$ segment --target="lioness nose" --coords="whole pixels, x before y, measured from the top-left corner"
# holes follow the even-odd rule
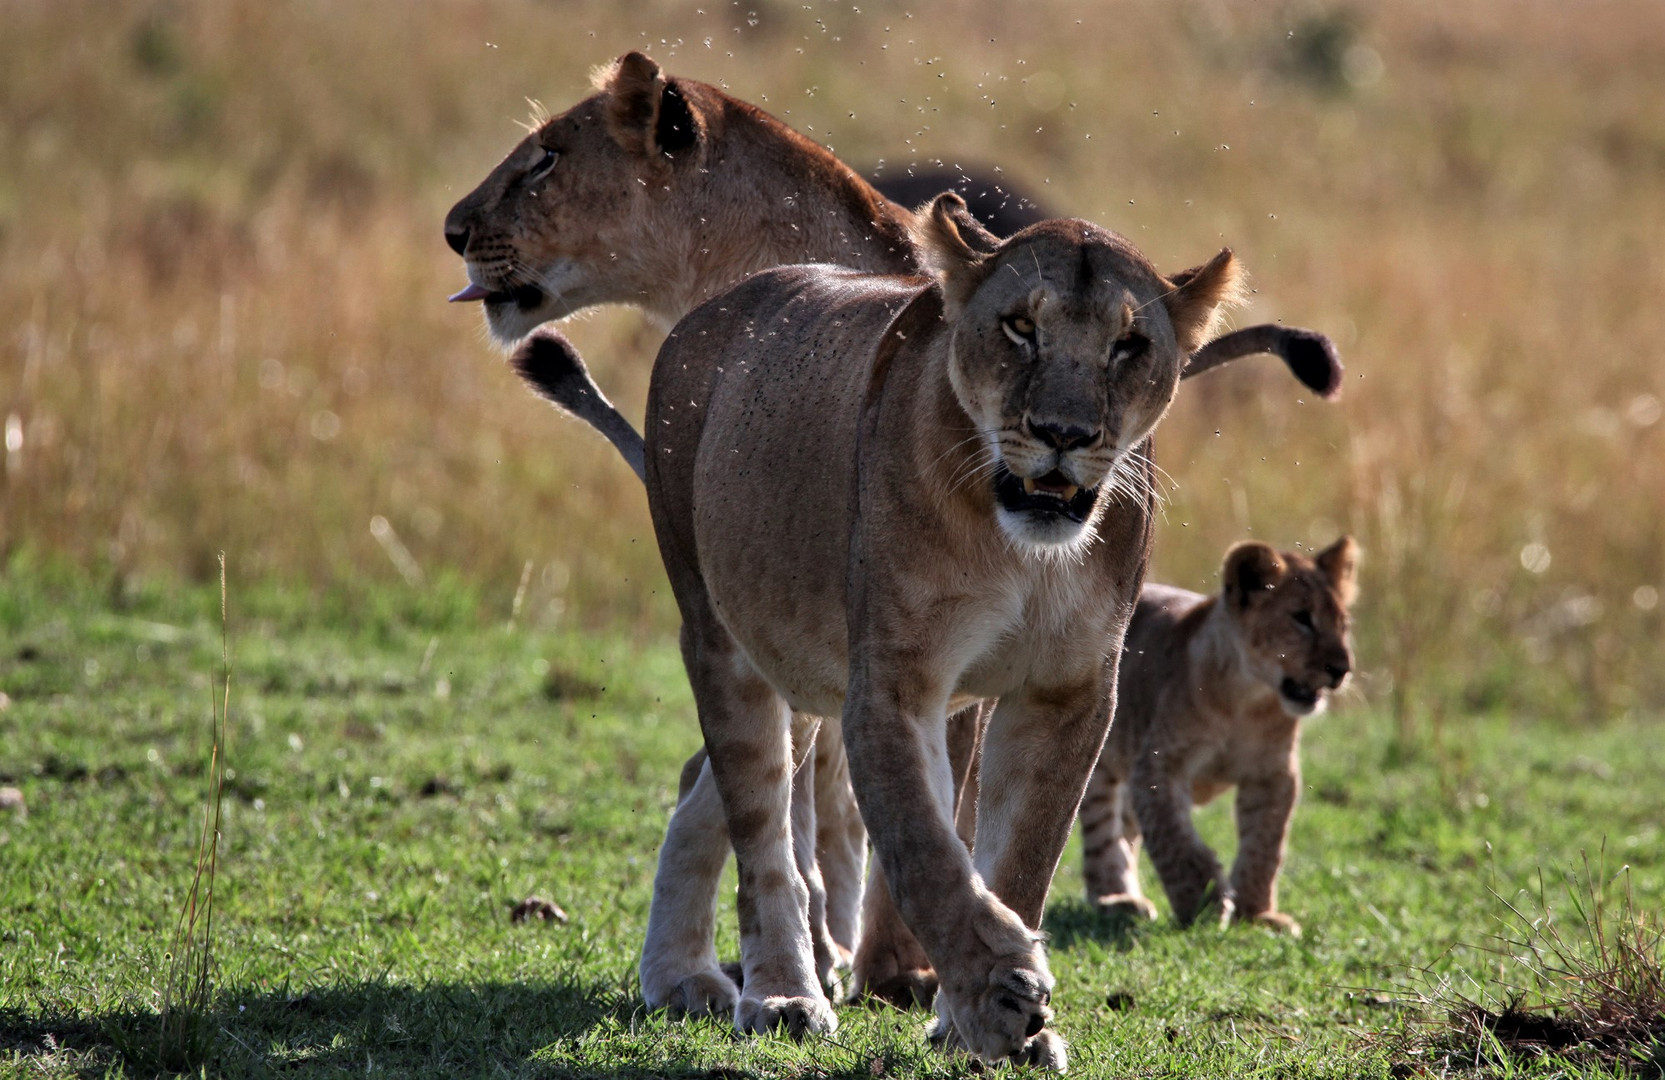
[[[1339,686],[1349,673],[1350,665],[1344,661],[1339,663],[1332,662],[1325,665],[1325,669],[1332,681],[1332,685]]]
[[[1028,417],[1025,422],[1030,435],[1047,446],[1060,451],[1067,451],[1092,442],[1097,436],[1097,431],[1066,424],[1049,422],[1038,422]]]
[[[460,256],[464,255],[470,234],[468,228],[454,228],[447,224],[445,231],[446,243]]]

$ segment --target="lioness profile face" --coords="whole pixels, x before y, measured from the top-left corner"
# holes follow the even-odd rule
[[[933,205],[921,240],[942,274],[946,317],[954,325],[949,372],[957,400],[988,445],[988,481],[992,483],[999,526],[1016,543],[1042,551],[1071,551],[1090,539],[1108,489],[1139,496],[1143,466],[1130,454],[1151,432],[1172,400],[1184,360],[1206,335],[1218,305],[1234,293],[1238,272],[1229,250],[1202,268],[1170,281],[1157,272],[1133,246],[1115,234],[1081,222],[1045,222],[1022,231],[987,255],[977,255],[959,238],[946,197]]]
[[[470,285],[451,299],[483,301],[490,333],[502,343],[515,342],[540,324],[597,304],[639,301],[632,261],[643,248],[652,208],[676,178],[698,164],[699,122],[681,84],[667,83],[652,60],[633,52],[596,76],[599,92],[543,123],[517,145],[479,185],[452,208],[445,221],[446,242],[465,260]]]
[[[1241,633],[1248,664],[1256,678],[1277,690],[1283,709],[1292,717],[1311,715],[1323,709],[1328,693],[1342,686],[1352,669],[1348,607],[1354,596],[1358,546],[1346,535],[1311,559],[1294,552],[1279,552],[1260,542],[1239,543],[1228,552],[1222,571],[1222,599]]]

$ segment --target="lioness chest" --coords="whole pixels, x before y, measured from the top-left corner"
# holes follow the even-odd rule
[[[753,665],[795,709],[826,716],[840,713],[849,678],[848,590],[851,576],[875,571],[850,559],[859,475],[877,454],[912,458],[917,447],[893,437],[856,449],[877,339],[921,288],[917,279],[864,279],[827,267],[788,267],[761,275],[685,319],[658,357],[648,419],[649,484],[656,485],[675,545],[697,568],[716,613]],[[933,518],[929,502],[904,496],[881,509],[889,615],[908,622],[913,661],[942,675],[949,706],[1006,693],[1061,657],[1104,647],[1081,639],[1082,622],[1112,622],[1079,567],[1015,557],[990,523],[947,522]],[[743,325],[747,347],[722,353],[704,343],[733,337],[733,320]],[[910,429],[903,439],[960,439],[958,433]]]

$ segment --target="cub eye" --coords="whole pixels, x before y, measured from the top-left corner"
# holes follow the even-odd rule
[[[555,150],[546,148],[542,156],[528,173],[528,180],[536,180],[548,173],[558,160],[559,154]]]
[[[1022,316],[1012,316],[1001,320],[1001,327],[1008,338],[1018,345],[1032,347],[1035,343],[1034,338],[1036,326],[1032,319]]]
[[[1144,354],[1150,343],[1146,336],[1137,332],[1131,332],[1114,342],[1111,351],[1111,360],[1118,363],[1128,361]]]
[[[1299,627],[1308,633],[1312,633],[1316,630],[1310,611],[1302,610],[1294,613],[1292,617]]]

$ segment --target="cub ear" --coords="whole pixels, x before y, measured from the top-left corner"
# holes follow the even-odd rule
[[[1319,569],[1328,578],[1340,597],[1343,604],[1350,606],[1357,596],[1356,573],[1360,552],[1356,541],[1349,535],[1343,535],[1334,543],[1315,556],[1315,562]]]
[[[1228,552],[1222,568],[1222,591],[1229,607],[1235,610],[1244,610],[1285,577],[1287,566],[1281,555],[1269,545],[1256,541],[1245,541],[1234,545]]]
[[[1176,274],[1167,279],[1171,289],[1163,297],[1182,356],[1187,356],[1198,349],[1212,334],[1221,306],[1242,302],[1244,272],[1230,249],[1223,249],[1206,264]]]
[[[913,235],[921,250],[924,263],[940,283],[944,296],[944,318],[953,320],[986,276],[988,254],[980,251],[967,241],[962,221],[970,216],[963,199],[956,193],[944,192],[914,215]]]
[[[642,53],[632,51],[596,73],[595,85],[605,96],[605,120],[609,134],[627,151],[650,157],[673,154],[696,145],[702,133],[702,125],[684,94],[674,81],[667,81],[657,63]]]

